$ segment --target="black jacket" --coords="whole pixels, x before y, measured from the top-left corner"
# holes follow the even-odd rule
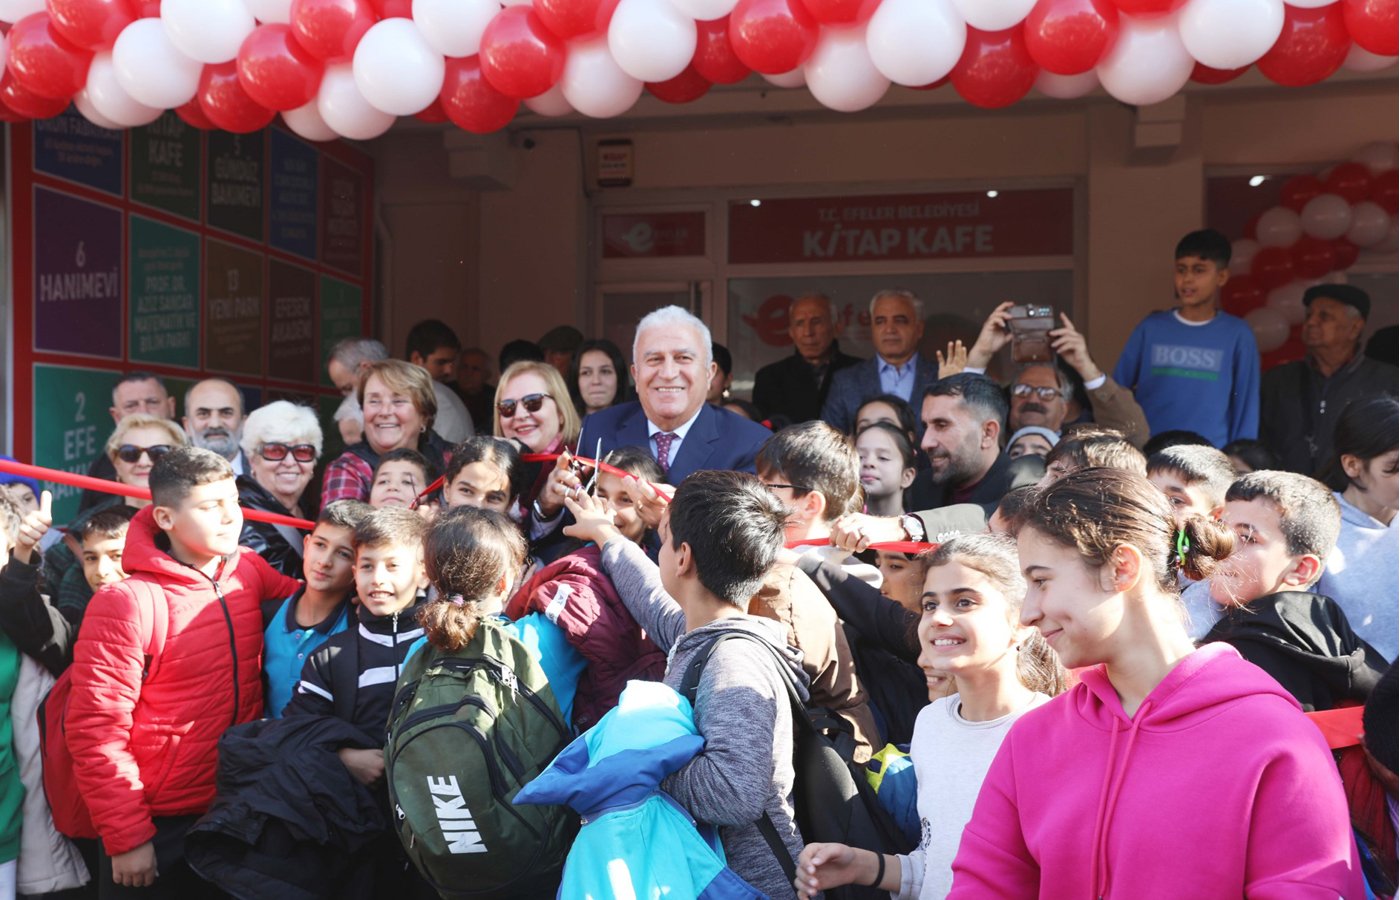
[[[1261,381],[1260,440],[1280,457],[1282,468],[1311,476],[1331,461],[1333,433],[1340,414],[1349,402],[1397,393],[1397,368],[1358,354],[1352,361],[1328,377],[1322,377],[1311,358],[1279,366],[1265,373]]]
[[[0,630],[6,634],[20,651],[32,657],[57,677],[71,664],[80,621],[72,621],[40,593],[38,585],[38,566],[17,561],[12,554],[0,574]]]
[[[287,526],[279,527],[269,523],[245,519],[239,541],[240,545],[258,554],[278,571],[286,576],[297,579],[303,579],[303,549],[300,542],[291,542],[283,531],[297,532]],[[237,478],[239,502],[242,507],[288,516],[293,515],[276,498],[251,476],[244,475]]]
[[[796,350],[792,355],[763,367],[756,374],[752,396],[754,404],[760,408],[766,416],[782,415],[792,424],[819,419],[835,373],[862,360],[841,352],[838,341],[833,341],[830,350],[830,360],[819,383],[814,377],[813,368]]]
[[[217,796],[211,809],[196,823],[186,837],[186,858],[196,873],[236,898],[284,898],[288,900],[313,900],[337,895],[340,877],[362,851],[385,834],[386,823],[372,793],[351,775],[335,753],[340,747],[373,748],[381,741],[350,724],[328,716],[298,716],[288,718],[259,720],[232,727],[219,741]]]
[[[1229,607],[1201,643],[1223,641],[1235,647],[1244,659],[1262,668],[1295,697],[1306,712],[1334,709],[1344,698],[1364,702],[1388,665],[1377,651],[1353,632],[1343,610],[1331,598],[1307,592],[1282,592],[1256,599],[1241,607]]]
[[[997,458],[984,477],[972,489],[966,497],[954,497],[954,488],[948,484],[937,485],[932,482],[931,471],[920,471],[909,489],[912,507],[921,511],[917,515],[922,519],[932,511],[944,507],[963,503],[980,505],[989,518],[1004,495],[1015,488],[1035,484],[1045,474],[1044,459],[1036,455],[1026,455],[1012,461],[1003,451]],[[932,535],[933,531],[926,520],[925,528]]]

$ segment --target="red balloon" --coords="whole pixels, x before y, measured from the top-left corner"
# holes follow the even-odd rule
[[[290,9],[290,24],[297,41],[312,56],[323,61],[351,57],[361,37],[377,21],[375,13],[367,0],[293,0]]]
[[[411,18],[412,12],[412,0],[369,0],[379,18],[392,18],[396,17]]]
[[[52,19],[54,28],[74,45],[91,50],[110,48],[123,28],[137,17],[136,12],[126,0],[48,0],[47,9]]]
[[[1154,15],[1167,13],[1178,8],[1184,4],[1186,0],[1112,0],[1118,9],[1125,13],[1136,15]]]
[[[12,69],[7,67],[0,79],[0,101],[14,113],[26,119],[46,119],[61,114],[69,106],[69,98],[58,99],[42,97],[27,90],[16,81]]]
[[[820,23],[826,25],[853,24],[867,21],[874,13],[879,4],[879,0],[800,0],[809,13]]]
[[[132,0],[133,4],[133,8],[137,18],[159,18],[161,0]]]
[[[968,102],[983,108],[997,108],[1006,106],[1024,97],[1035,83],[1039,70],[1027,51],[1023,30],[1017,27],[995,32],[986,32],[970,27],[967,31],[967,42],[961,57],[950,73],[951,81],[956,91]]]
[[[1309,85],[1327,78],[1340,67],[1350,49],[1350,41],[1339,3],[1318,8],[1300,8],[1285,4],[1285,18],[1281,35],[1270,50],[1256,62],[1260,71],[1271,80],[1281,85],[1293,87]]]
[[[1371,173],[1366,165],[1355,162],[1346,162],[1336,166],[1326,178],[1326,192],[1340,195],[1349,203],[1354,204],[1366,199],[1371,190]]]
[[[1282,185],[1280,195],[1280,205],[1300,213],[1308,202],[1326,191],[1324,184],[1316,177],[1310,174],[1302,174],[1290,178]]]
[[[1248,66],[1236,69],[1224,70],[1209,67],[1197,62],[1190,77],[1192,81],[1203,84],[1212,85],[1224,84],[1241,76],[1248,70]]]
[[[1392,217],[1397,215],[1398,199],[1400,192],[1400,173],[1393,169],[1376,175],[1372,181],[1370,193],[1370,199],[1389,213]]]
[[[414,115],[415,118],[421,121],[434,124],[443,122],[447,120],[447,116],[441,104],[440,98],[435,98],[430,105]]]
[[[1262,215],[1262,211],[1253,214],[1247,221],[1243,229],[1243,237],[1253,239],[1256,237],[1257,225]]]
[[[598,20],[600,0],[533,0],[533,6],[540,19],[549,30],[560,38],[566,40],[592,34],[598,31]]]
[[[1353,40],[1365,50],[1383,56],[1400,56],[1400,17],[1397,13],[1397,0],[1342,0],[1341,5],[1346,27]]]
[[[1330,241],[1333,254],[1333,271],[1343,271],[1355,264],[1361,252],[1359,247],[1343,237]]]
[[[1291,248],[1294,272],[1297,277],[1309,279],[1321,278],[1334,270],[1335,254],[1333,241],[1305,235]]]
[[[509,124],[517,112],[519,101],[502,93],[492,86],[483,75],[483,64],[478,56],[447,59],[444,86],[439,98],[444,112],[453,123],[464,130],[478,134],[494,133]]]
[[[725,17],[717,20],[696,22],[697,32],[697,47],[691,64],[699,75],[714,84],[729,84],[738,83],[748,77],[751,71],[735,53],[729,37],[729,18]]]
[[[323,64],[309,53],[294,38],[291,26],[284,24],[266,24],[256,27],[241,45],[236,60],[238,77],[243,88],[258,106],[277,111],[293,110],[305,105],[316,97],[324,69]]]
[[[1271,246],[1259,249],[1252,260],[1250,274],[1254,281],[1265,292],[1284,285],[1293,280],[1295,275],[1293,261],[1290,248]]]
[[[200,130],[214,130],[216,126],[205,113],[201,107],[198,96],[182,106],[175,109],[176,115],[187,124]]]
[[[531,7],[513,6],[504,9],[493,18],[483,33],[479,54],[482,72],[488,82],[497,90],[508,97],[519,99],[534,97],[547,91],[557,83],[563,72],[566,52],[562,41],[546,28]]]
[[[799,0],[740,0],[729,17],[729,32],[734,51],[741,61],[754,71],[771,75],[789,72],[801,65],[814,51],[820,26]]]
[[[1230,278],[1221,290],[1221,301],[1224,311],[1237,316],[1241,316],[1266,304],[1266,293],[1254,280],[1251,275],[1241,275]]]
[[[645,84],[646,90],[664,102],[675,104],[681,104],[694,101],[708,92],[712,84],[697,73],[693,65],[689,65],[678,75],[664,82]]]
[[[79,47],[60,35],[46,12],[38,12],[22,18],[12,26],[9,32],[9,59],[7,70],[13,73],[18,84],[27,91],[43,98],[67,100],[84,87],[93,52]]]
[[[247,133],[259,130],[269,125],[275,116],[274,111],[260,105],[249,95],[240,82],[236,60],[214,65],[207,65],[203,68],[196,97],[203,112],[218,129],[234,133]]]
[[[1023,22],[1026,48],[1035,63],[1050,72],[1063,75],[1081,74],[1096,66],[1116,38],[1118,30],[1118,10],[1107,0],[1039,0]]]

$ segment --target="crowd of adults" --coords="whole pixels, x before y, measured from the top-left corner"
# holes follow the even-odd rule
[[[701,320],[676,306],[655,310],[639,322],[630,351],[565,326],[505,345],[494,358],[434,320],[411,328],[400,359],[371,337],[341,341],[324,363],[344,399],[333,418],[344,450],[334,457],[313,409],[282,398],[248,411],[238,387],[217,377],[195,383],[177,405],[158,376],[134,371],[112,386],[113,432],[89,474],[157,493],[156,501],[87,491],[75,520],[53,528],[42,484],[0,474],[0,548],[10,548],[0,598],[0,707],[10,707],[25,655],[54,676],[90,677],[99,630],[83,616],[124,576],[121,544],[185,561],[158,489],[197,447],[227,462],[241,508],[317,522],[316,532],[243,518],[238,542],[301,592],[263,594],[267,714],[303,714],[330,685],[318,646],[355,624],[399,672],[399,615],[369,603],[358,570],[330,590],[335,552],[354,560],[380,539],[350,523],[348,510],[412,509],[422,526],[395,524],[389,545],[414,529],[423,573],[413,605],[463,601],[431,549],[467,506],[499,513],[529,554],[503,565],[503,609],[519,628],[535,612],[560,634],[581,655],[575,670],[536,648],[577,732],[599,723],[634,676],[682,687],[689,635],[721,627],[753,630],[785,653],[805,699],[846,722],[854,767],[882,773],[902,753],[913,787],[902,802],[875,792],[910,840],[899,848],[821,841],[799,832],[789,725],[778,681],[713,648],[709,665],[758,682],[758,703],[737,710],[738,684],[699,683],[694,725],[709,744],[665,785],[698,823],[717,826],[732,872],[771,898],[865,885],[903,897],[1092,896],[1391,896],[1396,887],[1396,674],[1400,624],[1396,366],[1362,352],[1371,298],[1347,284],[1308,289],[1303,360],[1264,371],[1247,324],[1217,309],[1230,247],[1216,232],[1193,232],[1176,249],[1174,308],[1146,315],[1109,371],[1094,358],[1076,324],[1061,312],[1044,338],[1051,353],[1010,367],[1005,384],[993,380],[1019,336],[1014,303],[999,304],[978,330],[929,356],[924,347],[925,301],[906,289],[880,290],[867,305],[872,359],[844,353],[836,303],[816,290],[794,299],[787,313],[793,354],[757,370],[750,400],[731,396],[734,362]],[[24,796],[41,796],[17,704],[14,735],[0,727],[0,899],[80,886]],[[78,841],[98,897],[215,887],[178,878],[185,831],[206,808],[180,807],[176,834],[146,769],[120,774],[148,804],[156,841],[149,868],[93,808],[99,844]],[[1319,731],[1301,713],[1364,708],[1363,764],[1335,766]],[[395,848],[377,859],[407,879],[385,886],[382,867],[321,896],[431,895]],[[736,814],[695,785],[700,759],[757,795]],[[342,754],[347,771],[367,786],[384,776],[379,761]],[[597,599],[580,625],[563,609],[580,592]],[[294,644],[276,679],[273,646],[289,634]],[[338,552],[321,527],[355,535]],[[133,713],[118,743],[141,744]],[[297,613],[320,590],[329,611]],[[421,612],[434,648],[443,620]],[[150,763],[171,771],[172,742]],[[600,635],[631,637],[599,650]]]

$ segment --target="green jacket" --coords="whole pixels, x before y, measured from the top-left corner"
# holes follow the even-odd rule
[[[10,708],[13,695],[17,685],[20,665],[20,653],[7,636],[0,631],[0,864],[16,859],[19,853],[22,806],[24,791],[14,750]]]

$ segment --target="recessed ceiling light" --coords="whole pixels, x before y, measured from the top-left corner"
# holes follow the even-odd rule
[[[1261,175],[1255,175],[1250,178],[1248,183],[1250,187],[1257,187],[1263,184],[1267,180],[1267,176]]]
[[[757,207],[761,206],[762,202],[760,199],[750,199],[749,203],[753,207]]]
[[[996,198],[999,192],[996,190],[988,190],[985,195],[989,198]]]

